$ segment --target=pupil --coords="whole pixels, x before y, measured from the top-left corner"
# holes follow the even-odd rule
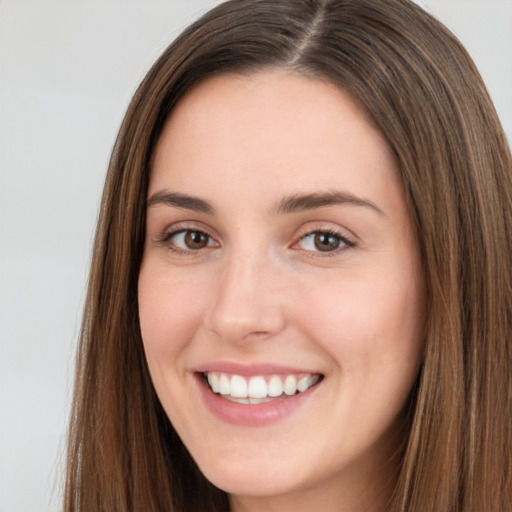
[[[332,250],[337,249],[339,245],[339,241],[337,236],[330,234],[324,233],[320,233],[315,235],[314,243],[316,248],[320,251],[328,251]]]
[[[194,249],[198,249],[206,247],[208,239],[207,235],[203,233],[196,231],[190,231],[186,233],[185,238],[186,245],[190,248]]]

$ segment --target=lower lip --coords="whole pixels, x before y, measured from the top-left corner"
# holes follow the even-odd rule
[[[245,426],[265,426],[279,421],[290,415],[303,406],[316,390],[320,384],[317,384],[305,391],[286,398],[277,398],[269,402],[257,404],[243,404],[224,399],[221,395],[214,393],[206,383],[202,375],[196,374],[196,376],[203,399],[210,411],[219,419],[228,423]]]

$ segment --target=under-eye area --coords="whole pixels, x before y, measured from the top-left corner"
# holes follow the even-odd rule
[[[317,385],[323,380],[324,376],[320,374],[313,373],[260,375],[248,377],[221,372],[202,372],[199,374],[203,381],[210,389],[210,390],[228,400],[244,404],[257,404],[271,401],[277,399],[287,398],[306,391]]]

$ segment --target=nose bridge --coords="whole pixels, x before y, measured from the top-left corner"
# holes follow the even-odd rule
[[[234,251],[224,259],[217,279],[216,296],[212,298],[212,303],[208,317],[208,327],[223,339],[230,341],[240,341],[253,335],[264,336],[270,336],[283,328],[284,320],[276,278],[278,273],[274,261],[263,251],[253,250]]]

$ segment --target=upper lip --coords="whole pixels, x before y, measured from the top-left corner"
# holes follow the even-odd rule
[[[199,373],[217,372],[238,375],[248,377],[260,375],[266,375],[281,374],[285,375],[296,374],[321,374],[321,372],[305,368],[293,367],[274,364],[244,364],[226,361],[215,361],[199,365],[191,370],[194,372]]]

